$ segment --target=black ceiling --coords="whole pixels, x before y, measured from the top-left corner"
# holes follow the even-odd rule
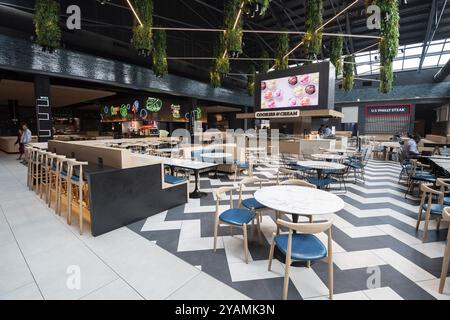
[[[96,0],[77,1],[73,0],[61,0],[62,15],[68,5],[77,4],[82,8],[82,29],[113,39],[123,48],[130,45],[131,31],[133,24],[133,16],[125,0],[111,0],[109,4],[102,5]],[[214,28],[222,28],[224,1],[214,0],[154,0],[154,24],[167,27]],[[245,17],[245,29],[264,30],[279,30],[304,31],[304,7],[305,1],[295,0],[272,0],[270,8],[264,17],[249,18]],[[401,0],[400,5],[401,29],[401,45],[424,42],[430,17],[432,2],[436,1],[437,8],[441,8],[445,0]],[[167,31],[167,57],[211,57],[216,33],[209,32]],[[327,26],[323,32],[334,33],[340,32],[364,35],[378,35],[378,31],[367,29],[364,8],[364,0],[360,0],[358,4]],[[273,51],[276,46],[276,36],[272,34],[264,34],[246,33],[244,37],[244,53],[242,57],[259,57],[263,49],[273,56]],[[191,60],[179,61],[169,60],[170,72],[208,81],[209,60]],[[328,20],[345,7],[351,1],[335,0],[324,0],[324,21]],[[433,40],[450,38],[450,3],[445,12]],[[374,43],[374,39],[347,38],[345,50],[349,53],[360,50]],[[34,1],[8,0],[0,3],[11,5],[15,8],[32,13]],[[67,46],[73,49],[105,54],[101,47],[102,43],[91,43],[91,48],[85,45],[80,49],[75,42],[67,41]],[[232,61],[232,73],[246,73],[249,61]],[[325,36],[322,58],[328,57],[328,49],[330,37]],[[290,35],[290,44],[292,48],[301,41],[301,36]],[[141,64],[147,63],[135,55],[122,58]],[[303,58],[303,53],[300,47],[290,58]],[[109,50],[108,55],[121,59],[121,54]],[[233,76],[237,80],[243,80],[243,77]],[[241,81],[233,83],[242,85]]]

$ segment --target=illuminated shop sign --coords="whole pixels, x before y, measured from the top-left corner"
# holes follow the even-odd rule
[[[370,105],[366,106],[366,117],[385,116],[407,116],[411,115],[412,111],[412,105],[410,104],[398,104],[394,105]]]
[[[113,116],[111,117],[119,116],[126,119],[129,115],[134,116],[132,115],[137,115],[144,120],[148,117],[149,112],[154,113],[159,112],[162,108],[162,100],[157,98],[150,97],[146,99],[144,107],[141,108],[139,100],[136,100],[132,103],[124,103],[119,106],[115,105],[109,106],[104,106],[102,112],[104,116]]]
[[[300,111],[298,110],[287,110],[285,111],[259,111],[255,113],[255,118],[288,118],[299,117],[300,115]]]

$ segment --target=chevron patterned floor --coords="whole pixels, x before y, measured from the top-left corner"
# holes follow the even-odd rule
[[[431,223],[429,235],[425,243],[421,242],[422,226],[417,234],[415,228],[419,199],[412,197],[404,198],[405,186],[397,183],[400,168],[397,164],[371,160],[366,167],[366,182],[353,183],[353,177],[348,178],[347,192],[337,190],[338,185],[332,185],[330,189],[345,201],[345,208],[334,215],[333,237],[334,241],[334,287],[335,299],[450,299],[450,280],[441,296],[437,291],[448,225],[444,224],[438,234],[435,222]],[[219,233],[218,250],[213,253],[213,224],[215,201],[212,192],[216,187],[235,184],[231,176],[223,176],[217,180],[211,180],[206,175],[201,177],[200,186],[209,195],[202,199],[191,199],[188,204],[174,208],[128,226],[131,230],[242,293],[254,299],[281,299],[284,271],[284,257],[277,253],[272,272],[267,271],[270,235],[275,229],[274,215],[269,210],[264,216],[261,226],[265,239],[261,244],[256,233],[250,237],[249,248],[251,258],[249,264],[244,263],[241,235],[231,236],[229,228],[221,227]],[[325,262],[316,262],[309,268],[298,266],[292,267],[290,272],[289,299],[325,299],[327,294],[327,266]],[[269,179],[274,185],[278,165],[275,160],[270,163],[258,166],[255,170],[255,175]],[[256,189],[248,188],[244,196],[249,198]],[[322,240],[326,241],[326,235],[320,235]]]

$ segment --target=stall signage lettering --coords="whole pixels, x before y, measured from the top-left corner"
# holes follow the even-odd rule
[[[366,115],[369,116],[389,116],[410,115],[411,113],[411,105],[387,105],[385,106],[381,105],[379,106],[367,106],[366,109]]]
[[[300,111],[298,110],[288,110],[286,111],[260,111],[255,113],[255,118],[286,118],[299,117],[300,115]]]

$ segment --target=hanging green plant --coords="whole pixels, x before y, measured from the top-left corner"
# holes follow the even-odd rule
[[[133,0],[134,8],[142,23],[142,26],[135,20],[135,26],[133,29],[133,37],[132,42],[139,55],[150,56],[152,48],[152,37],[153,15],[153,0]]]
[[[267,73],[270,68],[270,60],[267,60],[270,58],[268,52],[264,50],[262,53],[261,58],[264,60],[261,60],[259,67],[259,72],[262,73]]]
[[[168,71],[168,67],[166,53],[166,34],[164,30],[154,30],[153,38],[154,37],[153,41],[154,45],[152,53],[152,60],[153,64],[152,67],[154,74],[158,77],[162,77]]]
[[[266,12],[270,5],[270,0],[244,0],[244,11],[247,16],[251,18],[253,18],[258,15],[260,16],[264,16]]]
[[[51,0],[36,0],[35,9],[34,22],[36,37],[36,43],[42,47],[42,51],[46,51],[53,52],[57,48],[59,48],[61,39],[61,29],[59,23],[59,5],[57,1]]]
[[[248,71],[247,80],[247,91],[250,96],[251,96],[254,94],[255,86],[255,74],[256,70],[254,65],[252,64],[251,64]]]
[[[393,62],[398,52],[399,46],[399,20],[400,22],[398,1],[392,0],[378,0],[376,4],[380,6],[382,16],[380,33],[382,38],[379,45],[380,55],[380,85],[379,90],[383,93],[388,93],[392,90],[394,77],[393,68]]]
[[[353,89],[354,83],[354,64],[355,60],[353,55],[345,57],[344,61],[343,70],[343,78],[342,87],[345,91],[349,91]]]
[[[336,77],[342,73],[342,63],[343,43],[343,38],[344,37],[341,36],[337,37],[333,37],[331,41],[331,45],[330,60],[333,64],[335,66],[336,72]]]
[[[213,69],[211,69],[210,72],[210,82],[213,87],[219,87],[221,84],[221,77],[219,72],[218,72]]]
[[[321,27],[323,23],[323,0],[306,0],[306,13],[305,28],[306,32],[303,38],[304,46],[304,51],[308,59],[315,60],[321,51],[322,41],[322,31],[316,31]]]
[[[243,25],[243,20],[241,16],[239,18],[236,24],[236,20],[240,10],[241,4],[241,0],[229,0],[225,3],[224,12],[224,23],[226,30],[225,36],[227,47],[228,52],[231,57],[235,57],[239,56],[242,52]]]
[[[275,58],[275,69],[278,70],[283,70],[288,68],[289,66],[288,60],[289,44],[289,38],[287,33],[283,33],[278,35],[277,48],[276,47]]]

